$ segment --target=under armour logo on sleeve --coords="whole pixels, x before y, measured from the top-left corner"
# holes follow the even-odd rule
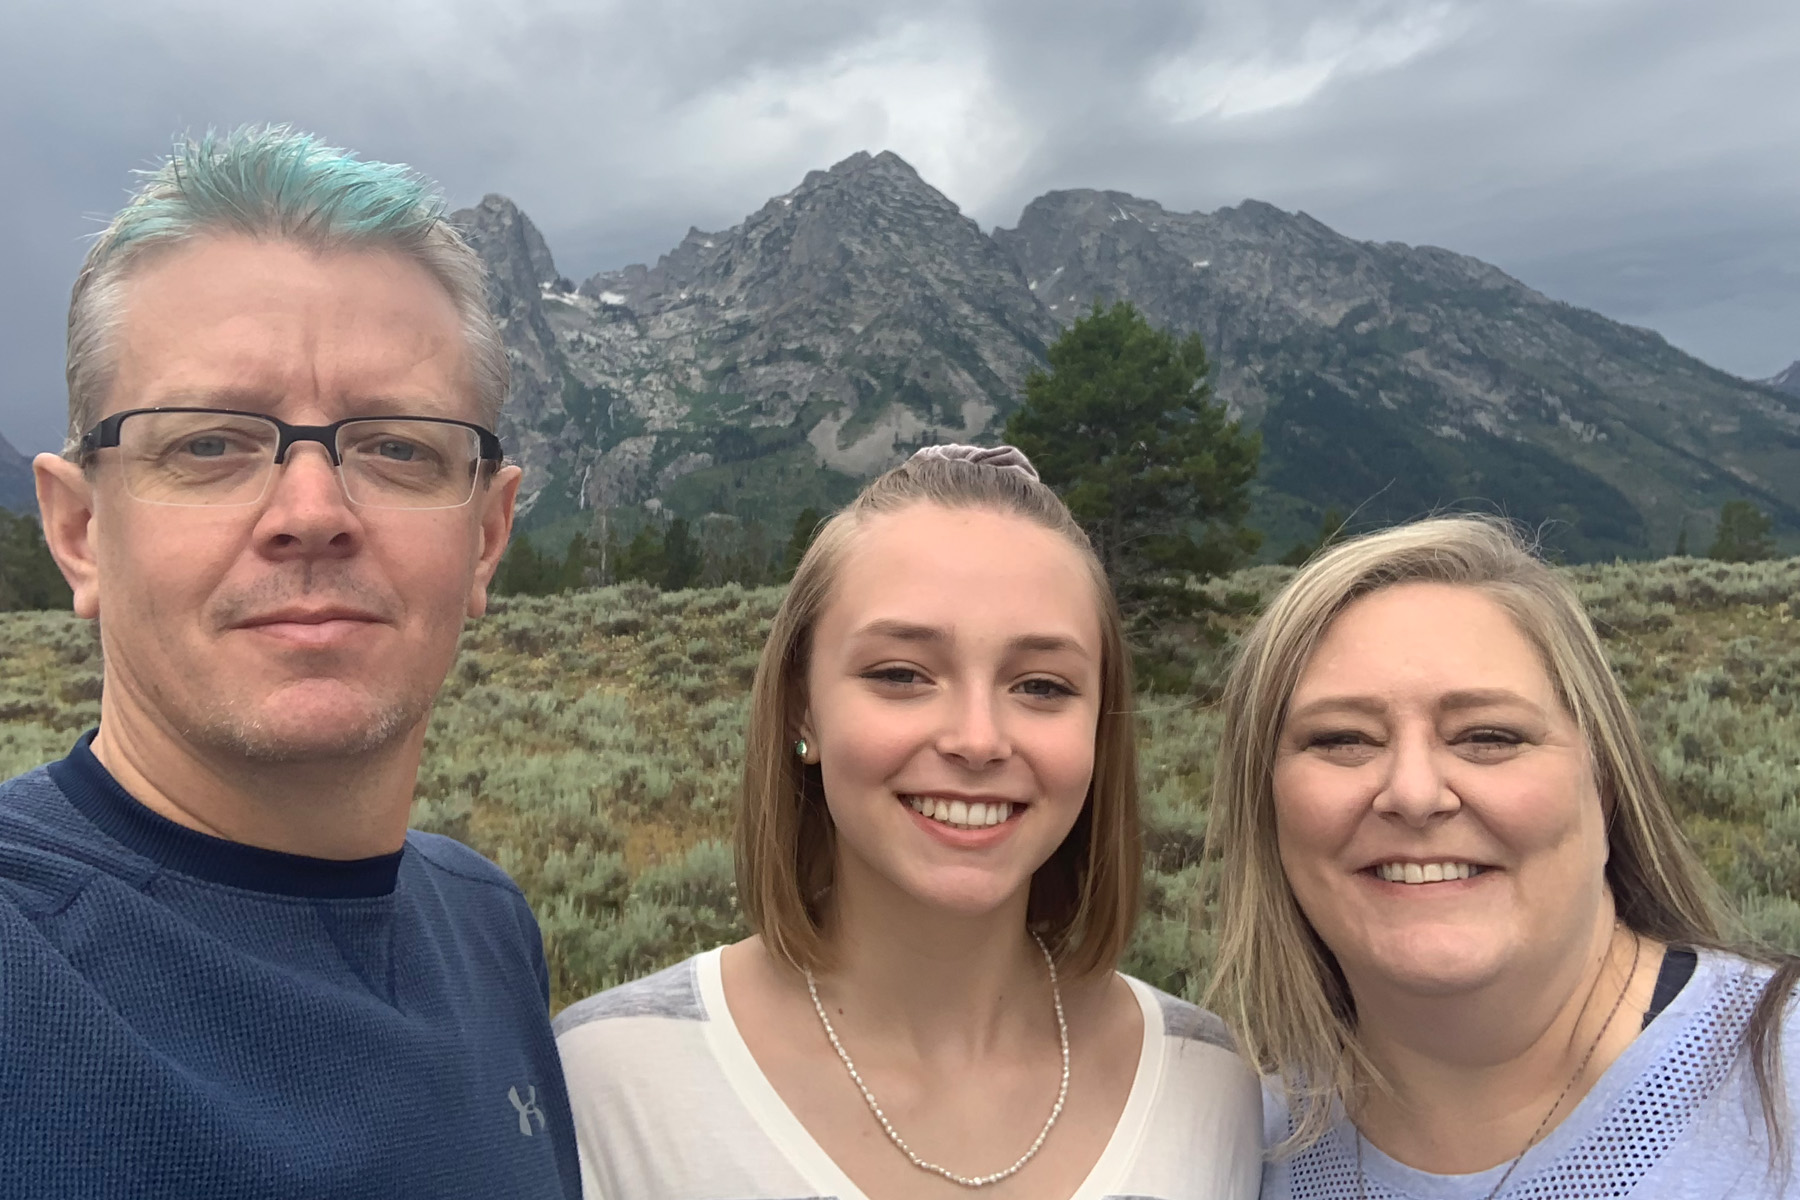
[[[520,1133],[525,1136],[533,1136],[534,1132],[531,1121],[534,1116],[537,1120],[539,1132],[547,1128],[547,1120],[537,1103],[535,1085],[528,1085],[526,1098],[522,1100],[516,1087],[509,1087],[508,1098],[517,1112]]]

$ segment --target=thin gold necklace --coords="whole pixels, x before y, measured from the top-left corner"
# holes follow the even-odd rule
[[[1505,1172],[1483,1200],[1495,1200],[1516,1169],[1523,1157],[1536,1143],[1576,1083],[1580,1079],[1617,1014],[1636,974],[1643,941],[1633,932],[1634,955],[1626,979],[1605,1021],[1557,1098],[1519,1152],[1508,1164]],[[1354,1126],[1356,1135],[1357,1200],[1367,1200],[1363,1164],[1363,1137],[1359,1127]]]
[[[1057,1098],[1045,1124],[1033,1143],[1017,1161],[1004,1170],[984,1176],[964,1176],[922,1158],[914,1152],[892,1125],[841,1043],[822,1005],[811,969],[804,970],[806,983],[816,1012],[831,1043],[849,1074],[861,1092],[869,1108],[891,1141],[916,1168],[938,1175],[965,1188],[977,1189],[1005,1180],[1018,1172],[1039,1152],[1064,1108],[1070,1079],[1070,1056],[1068,1036],[1055,961],[1042,939],[1034,932],[1033,939],[1044,956],[1048,969],[1061,1050],[1061,1080]]]

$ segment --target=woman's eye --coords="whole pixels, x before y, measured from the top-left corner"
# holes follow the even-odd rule
[[[1489,728],[1479,728],[1467,732],[1458,740],[1480,753],[1493,753],[1515,748],[1523,744],[1524,738],[1515,732],[1503,729]]]
[[[1304,743],[1305,749],[1327,762],[1347,766],[1360,766],[1374,760],[1381,750],[1380,744],[1375,738],[1357,731],[1329,731],[1311,735]]]
[[[1311,735],[1306,742],[1307,747],[1331,748],[1366,745],[1370,742],[1364,735],[1353,731],[1332,731]]]
[[[888,667],[865,672],[862,677],[868,680],[902,686],[912,685],[923,681],[918,671],[911,668],[901,667]]]
[[[1044,699],[1059,699],[1076,695],[1075,690],[1056,680],[1047,678],[1033,678],[1024,681],[1018,685],[1019,690],[1032,697]]]

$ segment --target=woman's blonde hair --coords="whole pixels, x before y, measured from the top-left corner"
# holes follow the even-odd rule
[[[1665,798],[1628,701],[1609,668],[1603,648],[1576,595],[1510,524],[1498,519],[1464,516],[1424,520],[1348,541],[1324,552],[1302,569],[1261,616],[1239,649],[1223,695],[1224,727],[1213,792],[1208,851],[1221,860],[1217,965],[1207,1001],[1235,1028],[1243,1054],[1262,1072],[1281,1076],[1296,1127],[1284,1150],[1304,1149],[1330,1126],[1334,1101],[1352,1108],[1368,1086],[1384,1086],[1358,1039],[1354,1001],[1334,957],[1306,920],[1285,877],[1278,854],[1272,784],[1275,756],[1290,697],[1312,654],[1337,616],[1356,599],[1403,582],[1432,582],[1476,589],[1502,608],[1539,653],[1557,695],[1586,737],[1607,822],[1609,851],[1605,874],[1620,921],[1638,934],[1662,942],[1746,952],[1727,943],[1725,899],[1692,850]],[[1770,1037],[1793,979],[1790,969],[1778,993],[1765,994],[1748,1038],[1772,1131],[1779,1137],[1771,1081],[1778,1077],[1778,1039]]]
[[[1055,493],[1022,469],[952,459],[916,457],[872,481],[850,505],[827,521],[802,559],[773,620],[753,684],[743,783],[734,841],[739,898],[748,923],[775,957],[799,970],[829,965],[821,932],[821,903],[833,883],[835,840],[818,767],[802,763],[793,746],[805,707],[805,686],[813,632],[827,604],[847,550],[870,519],[924,503],[1017,516],[1060,535],[1079,553],[1092,578],[1101,636],[1100,697],[1092,779],[1084,807],[1071,832],[1031,880],[1028,921],[1064,968],[1077,976],[1113,968],[1133,930],[1139,900],[1141,845],[1130,659],[1114,594],[1084,532]]]

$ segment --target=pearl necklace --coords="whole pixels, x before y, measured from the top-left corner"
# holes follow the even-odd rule
[[[1047,1121],[1027,1151],[1011,1167],[985,1176],[962,1176],[944,1167],[924,1160],[913,1151],[892,1125],[841,1043],[822,1005],[811,970],[806,968],[804,975],[815,1010],[831,1043],[873,1114],[891,1141],[916,1168],[935,1174],[965,1188],[980,1188],[1000,1182],[1016,1174],[1038,1153],[1064,1109],[1070,1078],[1070,1056],[1067,1030],[1055,962],[1041,938],[1034,933],[1033,937],[1044,957],[1048,967],[1061,1050],[1062,1070],[1059,1091]]]

